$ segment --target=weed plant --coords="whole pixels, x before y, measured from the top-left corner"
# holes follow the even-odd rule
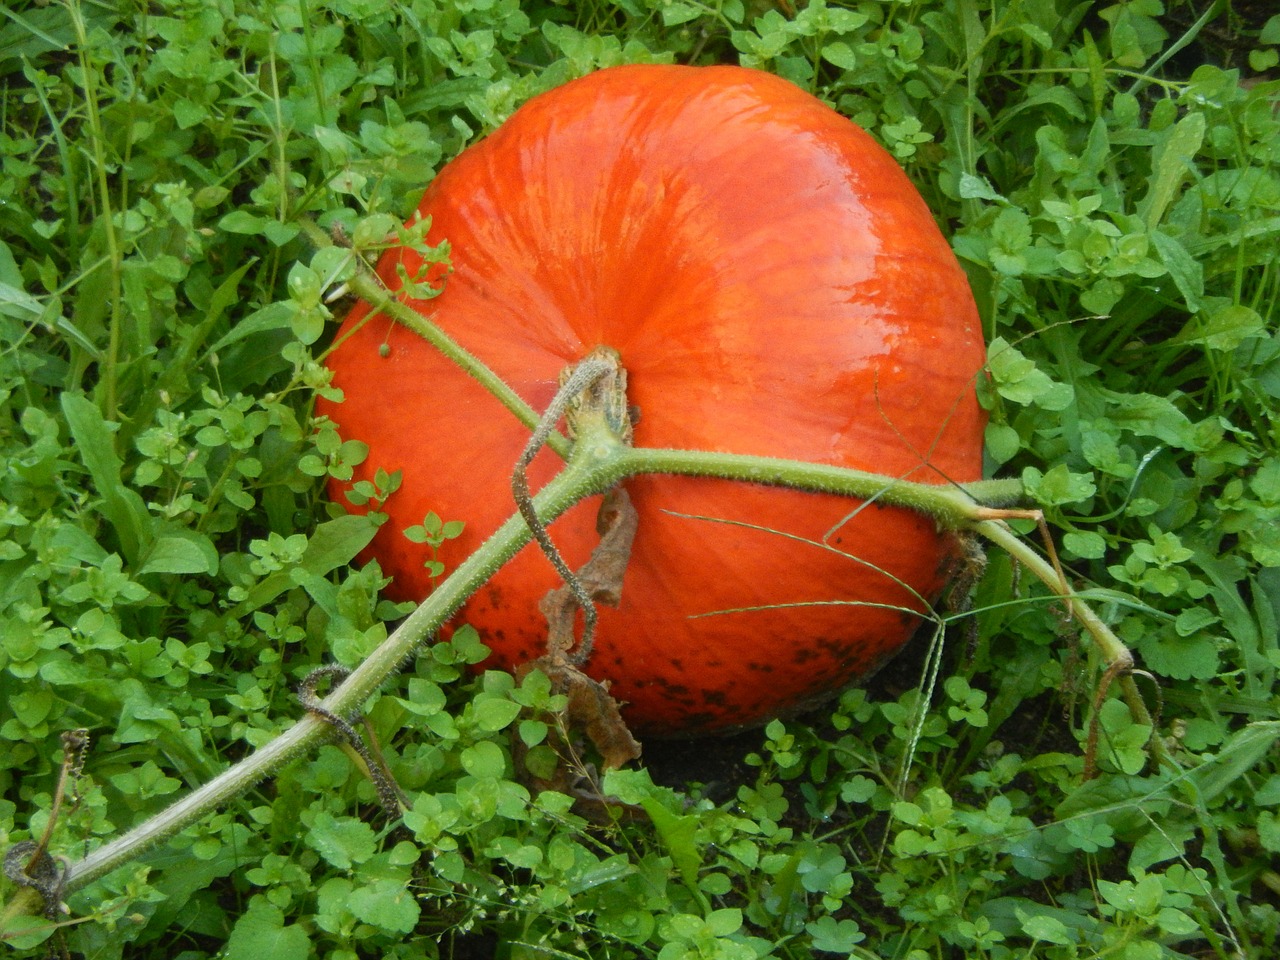
[[[385,828],[369,778],[337,745],[308,754],[183,834],[70,896],[67,915],[7,917],[3,936],[18,958],[60,949],[89,958],[519,958],[1137,960],[1273,958],[1280,935],[1280,697],[1280,329],[1279,19],[1259,4],[1181,0],[864,0],[850,4],[746,0],[457,0],[14,0],[0,15],[0,847],[39,837],[49,820],[66,731],[86,727],[92,740],[54,828],[52,850],[75,859],[148,817],[294,722],[298,681],[321,664],[356,664],[406,611],[381,599],[377,564],[352,565],[374,528],[325,500],[324,479],[347,476],[364,451],[311,416],[348,261],[307,244],[303,219],[340,233],[370,259],[440,166],[531,96],[598,67],[625,62],[736,62],[780,73],[866,127],[909,170],[968,269],[990,341],[989,469],[1021,480],[1048,517],[1070,575],[1138,656],[1157,729],[1138,727],[1113,693],[1100,700],[1099,777],[1083,778],[1083,747],[1102,668],[1046,594],[992,555],[966,614],[956,611],[894,670],[810,717],[774,722],[753,737],[672,750],[602,780],[613,806],[586,810],[565,793],[530,791],[512,748],[546,746],[552,693],[540,675],[471,674],[485,649],[472,631],[424,649],[367,708],[368,721],[409,804],[402,832]],[[416,532],[426,541],[456,529],[450,516]],[[1155,766],[1143,744],[1154,734],[1168,759]]]

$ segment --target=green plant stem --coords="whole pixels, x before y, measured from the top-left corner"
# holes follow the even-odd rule
[[[1072,615],[1089,634],[1104,661],[1106,676],[1115,676],[1120,684],[1122,694],[1135,721],[1154,728],[1154,722],[1130,671],[1133,665],[1133,658],[1129,649],[1087,603],[1077,595],[1059,575],[1053,565],[1045,560],[1001,521],[985,520],[972,526],[972,531],[1000,547],[1032,573],[1064,601]],[[1151,753],[1158,763],[1164,756],[1162,744],[1158,736],[1150,738]]]
[[[117,420],[117,392],[121,343],[122,253],[116,230],[107,175],[107,161],[103,145],[104,133],[98,106],[97,84],[93,65],[90,61],[87,30],[78,0],[67,4],[75,34],[87,117],[93,148],[93,161],[101,207],[99,213],[109,258],[110,280],[110,316],[108,326],[108,344],[101,379],[102,393],[100,404],[104,417],[108,422]]]
[[[1003,523],[990,519],[993,509],[982,501],[1005,503],[1019,490],[1016,481],[993,481],[966,485],[924,484],[834,467],[758,457],[685,451],[630,448],[605,416],[581,420],[568,463],[534,498],[537,515],[545,525],[580,501],[635,475],[657,473],[720,477],[819,492],[840,494],[928,513],[947,529],[969,529],[1004,548],[1067,601],[1111,664],[1129,656],[1125,647],[1083,601],[1073,595],[1053,569]],[[332,728],[318,716],[308,713],[281,735],[172,806],[68,868],[64,889],[69,893],[116,869],[238,796],[282,766],[332,736]],[[532,538],[528,524],[517,512],[455,570],[379,647],[321,702],[326,711],[343,717],[356,709],[394,674],[414,651],[449,619],[477,589]],[[20,902],[36,909],[38,897],[24,889],[11,901],[3,919],[24,911]]]
[[[486,389],[522,423],[534,430],[542,416],[481,360],[459,345],[435,324],[397,298],[361,261],[361,265],[347,283],[348,289],[372,307],[370,317],[381,313],[420,336]],[[299,222],[312,245],[318,249],[333,246],[333,241],[313,221],[303,218]],[[563,434],[552,430],[545,444],[563,459],[569,459],[571,443]]]
[[[1063,582],[1052,565],[1042,557],[1004,523],[1000,521],[987,520],[972,526],[973,531],[1000,547],[1043,582],[1068,605],[1071,613],[1081,624],[1094,640],[1107,665],[1133,659],[1128,649],[1092,609],[1071,590],[1069,585]]]
[[[69,893],[119,867],[238,796],[300,754],[306,752],[333,736],[328,723],[308,713],[288,730],[233,767],[152,818],[68,868],[65,889]],[[505,522],[480,548],[463,562],[382,644],[321,702],[326,711],[342,716],[358,707],[390,677],[426,638],[436,631],[465,601],[531,538],[530,530],[518,513]],[[590,455],[572,457],[566,468],[533,498],[543,523],[548,523],[583,498],[602,491],[600,467]]]
[[[973,496],[989,494],[1003,501],[1013,494],[1015,487],[1007,481],[959,487],[910,483],[893,478],[830,467],[764,458],[684,451],[632,449],[615,435],[602,417],[584,424],[566,467],[533,498],[539,518],[546,524],[584,498],[604,491],[627,477],[648,473],[716,476],[852,496],[928,512],[947,527],[958,528],[974,522],[984,508]],[[140,826],[69,867],[66,883],[68,892],[82,887],[192,824],[245,791],[278,768],[331,736],[329,726],[317,716],[305,715],[287,731],[232,768]],[[343,716],[357,708],[387,680],[426,638],[435,632],[463,603],[532,537],[527,523],[516,513],[446,579],[379,648],[322,701],[325,710]]]
[[[628,448],[615,460],[616,482],[642,473],[713,477],[785,487],[812,492],[837,494],[923,512],[933,517],[946,529],[962,529],[981,519],[983,509],[1013,504],[1021,499],[1024,490],[1019,480],[994,480],[963,484],[923,483],[829,465],[728,453],[664,449]]]

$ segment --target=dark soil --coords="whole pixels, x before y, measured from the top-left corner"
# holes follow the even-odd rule
[[[677,789],[698,788],[693,791],[717,803],[724,802],[735,795],[739,786],[755,782],[755,769],[744,762],[748,755],[761,750],[765,737],[762,729],[757,728],[724,736],[682,740],[651,740],[643,742],[643,755],[640,761],[648,770],[655,783]],[[907,690],[917,686],[923,671],[927,642],[918,637],[864,684],[876,700],[895,699]],[[827,712],[819,709],[795,719],[819,729],[827,724]]]

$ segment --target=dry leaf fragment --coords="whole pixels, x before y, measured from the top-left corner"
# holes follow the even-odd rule
[[[618,702],[609,694],[608,684],[591,678],[580,668],[589,658],[590,648],[576,647],[575,622],[579,604],[572,589],[566,585],[548,592],[539,605],[548,622],[547,654],[520,666],[515,673],[519,680],[536,668],[549,678],[553,692],[566,696],[565,727],[582,732],[598,751],[603,769],[614,769],[640,756],[641,748],[622,718]],[[584,594],[594,601],[616,605],[620,600],[623,580],[636,530],[636,513],[625,490],[616,489],[605,495],[597,517],[597,530],[602,538],[589,559],[575,575]],[[580,796],[567,772],[553,781],[571,786],[565,792]],[[572,753],[572,744],[563,745]],[[600,802],[609,802],[596,793]]]
[[[614,606],[620,602],[623,582],[637,527],[637,515],[625,490],[616,488],[605,495],[597,516],[597,530],[601,538],[588,561],[576,572],[576,577],[585,592],[592,600]],[[566,585],[546,593],[539,606],[548,622],[547,653],[563,652],[573,664],[584,664],[590,655],[589,647],[570,652],[576,643],[575,622],[579,607],[573,591]]]

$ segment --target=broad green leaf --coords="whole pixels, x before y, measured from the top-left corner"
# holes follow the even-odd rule
[[[1280,721],[1262,721],[1250,724],[1232,735],[1220,749],[1215,757],[1186,773],[1185,778],[1196,787],[1196,798],[1203,804],[1210,804],[1241,778],[1250,772],[1270,751],[1280,736]]]
[[[1019,908],[1017,915],[1022,924],[1023,932],[1034,940],[1055,944],[1066,945],[1072,943],[1073,939],[1066,925],[1056,917],[1044,914],[1035,914],[1029,915]]]
[[[522,708],[519,704],[511,700],[494,697],[490,697],[476,702],[475,707],[475,718],[480,729],[489,733],[496,732],[509,726],[519,715]]]
[[[965,172],[960,175],[958,184],[959,194],[962,199],[978,199],[1001,203],[1008,203],[1007,199],[997,192],[986,178]]]
[[[1171,342],[1178,344],[1201,344],[1214,350],[1229,351],[1236,349],[1244,340],[1265,334],[1267,330],[1266,324],[1258,313],[1250,307],[1233,304],[1228,304],[1212,311],[1208,316],[1197,316],[1190,321]]]
[[[1190,311],[1194,312],[1200,309],[1204,291],[1203,265],[1191,255],[1180,241],[1159,230],[1151,230],[1149,234],[1151,242]]]
[[[96,404],[83,395],[64,393],[61,398],[61,406],[80,458],[88,470],[95,489],[102,502],[101,509],[119,538],[123,554],[130,564],[136,561],[142,548],[150,540],[152,519],[138,493],[124,486],[121,479],[122,464],[115,450],[113,428],[107,424]]]
[[[290,302],[276,301],[254,312],[240,322],[208,349],[208,353],[215,353],[238,341],[259,333],[286,328],[290,325],[297,306]]]
[[[1063,536],[1063,547],[1077,557],[1084,559],[1100,559],[1106,554],[1106,539],[1101,535],[1092,531],[1070,531]]]
[[[357,886],[347,899],[347,906],[358,919],[394,934],[405,935],[412,933],[416,926],[420,915],[420,908],[414,893],[413,885],[397,879],[384,879],[365,886]]]
[[[985,443],[987,451],[994,461],[1001,464],[1008,462],[1016,455],[1021,447],[1021,440],[1017,430],[1007,424],[992,422],[987,425],[985,432]]]
[[[377,851],[377,843],[373,828],[361,820],[348,817],[338,819],[327,811],[321,811],[314,816],[309,829],[305,833],[304,838],[308,846],[317,851],[324,859],[337,868],[345,870],[368,859]]]
[[[1260,812],[1256,827],[1258,834],[1259,841],[1263,848],[1273,854],[1280,854],[1280,818],[1271,810]]]
[[[1147,761],[1147,745],[1152,731],[1150,725],[1134,723],[1129,708],[1123,701],[1112,699],[1103,704],[1099,717],[1103,733],[1100,748],[1100,757],[1105,757],[1117,766],[1123,773],[1134,776],[1141,772]]]
[[[1187,417],[1169,398],[1147,393],[1125,393],[1103,390],[1102,395],[1109,401],[1106,414],[1113,424],[1141,436],[1154,437],[1175,447],[1195,451],[1203,449],[1216,442],[1216,436],[1211,434],[1202,435]]]
[[[1074,473],[1064,464],[1059,463],[1044,474],[1036,467],[1027,466],[1022,473],[1022,481],[1027,495],[1037,502],[1045,506],[1054,506],[1082,501],[1092,496],[1097,491],[1091,475]]]
[[[265,218],[239,209],[227,214],[220,220],[218,225],[222,229],[232,233],[255,235],[262,233],[265,225],[269,221]]]
[[[702,864],[702,858],[695,841],[698,818],[693,814],[675,815],[655,798],[646,797],[641,802],[684,882],[692,891],[697,889],[698,874]]]
[[[857,65],[857,56],[850,46],[842,41],[836,41],[824,45],[822,49],[822,56],[824,60],[842,69],[849,70],[855,69]]]
[[[151,573],[168,574],[211,574],[217,571],[219,561],[216,549],[208,538],[194,532],[184,533],[172,533],[160,536],[150,546],[138,571],[139,575]]]
[[[379,526],[364,515],[353,515],[338,517],[320,524],[311,535],[301,560],[302,569],[314,575],[322,576],[351,561],[370,543]]]
[[[1163,132],[1154,150],[1154,158],[1149,190],[1138,204],[1138,214],[1144,218],[1149,230],[1154,230],[1186,180],[1192,175],[1193,161],[1204,139],[1206,128],[1205,114],[1194,111]]]
[[[743,915],[741,910],[736,908],[722,908],[711,912],[706,919],[708,930],[717,937],[726,937],[736,932],[743,926]]]
[[[474,777],[493,779],[501,778],[507,770],[507,759],[501,748],[491,741],[481,741],[465,749],[460,757],[463,768]]]
[[[865,940],[866,936],[853,919],[839,919],[829,916],[824,916],[806,924],[805,930],[812,938],[813,950],[843,954],[849,954],[857,944]]]
[[[306,930],[298,924],[285,925],[283,913],[262,898],[255,897],[249,907],[235,924],[222,955],[225,960],[308,960],[311,954],[311,943]]]

